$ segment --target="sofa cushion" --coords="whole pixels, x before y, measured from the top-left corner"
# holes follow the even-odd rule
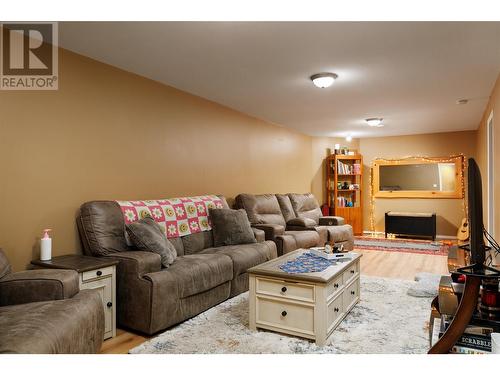
[[[7,275],[11,272],[11,268],[10,263],[6,255],[2,249],[0,249],[0,279]]]
[[[147,216],[140,220],[132,223],[126,224],[126,229],[131,241],[136,248],[140,250],[153,252],[159,254],[161,258],[161,263],[163,267],[169,267],[175,260],[177,256],[177,251],[168,240],[165,234],[160,227],[152,217]]]
[[[172,245],[173,245],[177,252],[177,255],[180,256],[185,255],[183,242],[182,237],[174,237],[176,238],[172,238],[168,239]]]
[[[236,198],[236,207],[245,209],[251,224],[276,224],[284,227],[286,223],[276,196],[273,194],[254,195],[250,194],[239,194]]]
[[[55,354],[59,353],[76,354],[97,353],[101,347],[104,331],[104,313],[102,305],[102,300],[98,292],[94,290],[82,290],[72,298],[64,300],[39,302],[9,306],[0,307],[0,353],[37,354]]]
[[[285,235],[289,235],[293,237],[296,242],[297,248],[305,248],[305,249],[316,246],[320,245],[320,239],[319,235],[316,231],[310,230],[305,230],[303,231],[285,231]]]
[[[329,239],[330,241],[339,242],[349,241],[353,239],[353,230],[351,225],[347,224],[343,225],[335,226],[330,226],[326,227],[328,231],[329,235]]]
[[[21,304],[50,300],[69,299],[78,293],[79,289],[79,281],[78,274],[75,270],[57,269],[36,269],[12,273],[5,276],[0,282],[0,306],[8,305]]]
[[[194,254],[178,257],[176,260],[168,269],[164,269],[158,272],[147,274],[142,276],[154,283],[160,283],[169,290],[172,294],[178,298],[185,298],[206,291],[231,280],[233,275],[233,262],[228,256],[220,254]]]
[[[311,219],[315,221],[316,225],[319,223],[319,219],[322,215],[322,213],[317,200],[316,199],[313,194],[309,193],[303,194],[291,193],[287,195],[291,198],[290,199],[292,206],[297,217],[302,217]]]
[[[195,254],[206,248],[213,247],[214,242],[213,241],[213,230],[191,234],[187,236],[182,237],[182,242],[185,255]]]
[[[296,215],[293,209],[289,196],[285,194],[276,194],[276,197],[280,206],[281,210],[286,222],[295,218],[296,218]]]
[[[254,243],[256,242],[255,236],[250,225],[247,215],[244,209],[235,210],[229,209],[209,209],[209,215],[213,231],[214,247]]]
[[[125,225],[122,213],[118,204],[114,201],[91,201],[83,204],[80,209],[80,215],[77,221],[80,234],[84,246],[84,250],[87,255],[101,256],[122,251],[127,251],[129,247],[126,242],[125,235]]]
[[[237,276],[246,272],[250,268],[277,257],[276,246],[270,241],[264,241],[266,242],[257,243],[236,245],[216,247],[203,250],[202,254],[223,254],[231,258],[233,265],[233,278],[237,277]]]
[[[297,217],[299,218],[294,218],[288,221],[287,220],[287,225],[301,227],[307,228],[316,226],[317,224],[314,220],[306,217]]]

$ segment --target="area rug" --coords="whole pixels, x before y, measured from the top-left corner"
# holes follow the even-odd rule
[[[348,353],[426,353],[428,349],[428,326],[431,298],[420,298],[409,296],[406,291],[414,285],[413,281],[372,277],[361,275],[361,300],[353,309],[333,333],[332,343],[324,347],[318,347],[311,341],[268,331],[251,331],[248,327],[248,292],[235,297],[165,332],[143,344],[130,350],[134,354],[182,354],[186,353],[199,354],[207,353],[220,354],[225,353],[258,354],[329,353],[333,354]]]
[[[366,250],[375,250],[390,251],[437,255],[448,255],[449,246],[437,241],[433,242],[433,241],[406,239],[394,239],[380,238],[360,236],[356,236],[354,242],[355,249]]]

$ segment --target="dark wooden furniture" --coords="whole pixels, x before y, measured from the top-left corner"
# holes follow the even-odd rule
[[[390,211],[385,213],[385,238],[389,233],[391,234],[402,235],[410,237],[426,237],[435,240],[436,236],[436,213],[422,213],[396,212]]]
[[[110,259],[78,255],[64,255],[55,257],[48,261],[36,260],[31,261],[31,264],[40,267],[44,268],[67,269],[74,270],[79,273],[98,269],[116,265],[118,264],[118,261]]]

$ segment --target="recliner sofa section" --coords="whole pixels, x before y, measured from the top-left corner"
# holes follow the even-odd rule
[[[100,349],[103,341],[104,329],[104,311],[101,298],[98,292],[94,290],[79,290],[78,272],[71,270],[61,270],[49,269],[31,270],[12,273],[10,265],[4,253],[0,248],[0,353],[21,354],[82,354],[97,353]]]
[[[320,235],[322,243],[334,241],[337,244],[342,244],[346,250],[352,250],[354,247],[354,238],[352,226],[345,223],[344,218],[337,216],[323,216],[318,202],[312,193],[301,194],[295,193],[290,193],[285,195],[277,195],[281,207],[284,213],[288,217],[287,222],[287,229],[294,230],[314,230]]]
[[[117,201],[92,201],[82,204],[77,222],[84,250],[87,255],[107,257],[118,260],[117,271],[117,324],[151,335],[194,316],[218,304],[231,297],[248,290],[248,269],[276,257],[277,253],[275,242],[266,241],[265,233],[257,228],[253,229],[257,242],[248,244],[214,247],[213,230],[200,232],[169,239],[177,251],[177,260],[167,268],[161,268],[160,256],[155,253],[137,250],[126,243],[124,217]],[[225,199],[221,197],[224,208],[229,208]]]
[[[320,235],[314,231],[296,230],[289,230],[284,216],[276,195],[272,194],[266,194],[256,195],[243,193],[238,195],[235,199],[236,207],[245,209],[252,227],[264,230],[266,239],[274,241],[277,246],[278,254],[282,255],[300,248],[307,248],[322,245]]]

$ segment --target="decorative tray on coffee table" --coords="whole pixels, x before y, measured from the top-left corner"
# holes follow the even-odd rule
[[[335,247],[334,252],[332,253],[327,253],[324,251],[325,247],[313,247],[309,249],[310,253],[316,256],[326,259],[331,260],[344,258],[348,258],[349,256],[349,252],[347,251],[339,251],[338,247]]]

